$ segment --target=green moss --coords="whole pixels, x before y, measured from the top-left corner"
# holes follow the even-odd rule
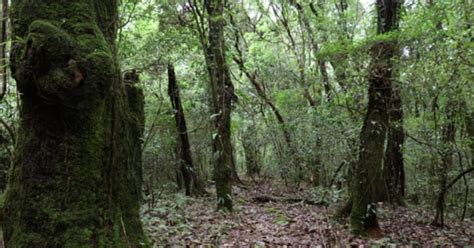
[[[6,216],[4,230],[6,244],[10,247],[137,247],[148,246],[139,218],[139,196],[136,178],[131,176],[134,172],[134,164],[129,160],[132,156],[130,126],[133,122],[124,86],[120,79],[114,53],[113,34],[98,16],[104,11],[112,11],[108,5],[102,6],[89,0],[73,1],[16,0],[12,4],[13,32],[15,37],[19,37],[25,42],[16,42],[12,58],[12,70],[22,96],[21,122],[5,206]],[[113,1],[99,1],[104,3]]]

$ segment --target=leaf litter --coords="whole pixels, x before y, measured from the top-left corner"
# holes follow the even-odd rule
[[[332,215],[336,209],[337,204],[332,204],[327,207],[322,205],[307,205],[304,201],[292,203],[276,201],[269,201],[264,203],[255,201],[255,197],[262,195],[304,197],[303,193],[291,191],[279,184],[269,182],[256,184],[248,183],[240,187],[233,187],[234,213],[227,213],[215,210],[215,194],[199,198],[189,198],[181,194],[162,195],[153,208],[145,205],[142,209],[142,218],[145,229],[154,247],[171,246],[208,246],[231,247],[245,246],[262,247],[292,247],[389,246],[422,247],[441,246],[455,247],[464,246],[474,246],[474,223],[471,219],[463,222],[448,220],[447,228],[441,229],[428,225],[433,215],[428,211],[412,207],[406,208],[380,204],[378,213],[380,226],[383,232],[383,237],[378,239],[372,239],[351,235],[348,222],[337,222],[333,220]]]

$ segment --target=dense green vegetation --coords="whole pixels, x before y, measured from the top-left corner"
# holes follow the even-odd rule
[[[101,4],[86,0],[71,4],[66,1],[38,1],[12,0],[8,37],[2,34],[1,68],[2,82],[8,82],[8,91],[2,86],[0,112],[0,184],[5,190],[4,235],[9,246],[70,247],[94,246],[129,247],[147,246],[138,219],[138,205],[143,204],[142,218],[149,227],[149,213],[165,209],[167,213],[187,208],[165,205],[178,191],[194,198],[214,199],[215,208],[240,214],[249,194],[240,190],[274,183],[293,193],[294,197],[277,197],[268,191],[256,200],[291,202],[329,207],[332,219],[351,224],[347,229],[358,235],[375,238],[383,236],[378,208],[386,205],[429,212],[430,219],[422,220],[442,230],[445,226],[471,225],[474,214],[473,176],[474,166],[474,56],[473,3],[465,0],[416,1],[382,0],[237,0],[108,0]],[[289,223],[277,210],[277,223]],[[151,238],[156,245],[165,240]]]

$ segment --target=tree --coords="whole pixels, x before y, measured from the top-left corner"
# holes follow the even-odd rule
[[[274,115],[280,127],[284,137],[285,142],[288,148],[290,154],[294,155],[294,161],[295,167],[300,167],[300,160],[298,156],[297,149],[292,139],[292,136],[284,117],[281,112],[276,105],[272,102],[271,98],[267,95],[261,82],[259,82],[258,71],[250,71],[246,66],[246,61],[244,57],[244,53],[241,48],[241,39],[243,44],[247,44],[245,37],[241,32],[234,19],[233,15],[231,13],[230,17],[230,21],[233,26],[233,34],[235,41],[234,45],[235,51],[233,58],[233,60],[237,65],[241,73],[245,75],[255,90],[258,96],[270,109]],[[244,149],[250,145],[252,145],[247,142],[243,141]],[[246,154],[247,157],[247,151]]]
[[[298,16],[303,27],[306,31],[311,47],[313,55],[315,58],[320,49],[318,44],[315,38],[315,35],[313,29],[310,24],[309,19],[306,14],[302,5],[296,0],[290,0],[291,4],[296,8],[298,12]],[[331,88],[329,80],[329,75],[327,70],[326,61],[321,59],[318,59],[315,64],[317,65],[319,72],[321,76],[325,94],[326,96],[326,101],[330,102],[332,99],[332,95]],[[318,17],[318,13],[313,3],[310,3],[310,7],[315,17]],[[324,12],[324,9],[320,10]],[[322,31],[323,35],[324,37],[324,33]]]
[[[246,175],[255,180],[255,176],[260,176],[261,170],[261,153],[259,148],[255,141],[254,137],[256,133],[246,128],[241,135],[241,139],[242,147],[244,151],[246,170]]]
[[[387,143],[384,160],[384,180],[386,189],[384,193],[383,200],[385,200],[392,203],[403,204],[405,193],[405,174],[404,167],[403,148],[405,137],[403,125],[403,112],[400,86],[393,85],[391,95],[389,99],[388,106],[389,122],[388,126]]]
[[[369,83],[368,98],[369,98],[368,107],[360,137],[359,161],[357,166],[352,197],[351,222],[351,227],[355,233],[367,233],[365,232],[379,229],[376,215],[377,211],[376,203],[381,198],[383,181],[383,166],[384,150],[389,119],[388,108],[388,100],[391,96],[392,78],[392,59],[394,56],[396,48],[394,42],[382,41],[377,41],[371,50],[372,58],[368,78]],[[399,19],[399,12],[400,4],[399,0],[377,0],[376,6],[377,12],[377,34],[384,34],[392,31],[397,28]]]
[[[467,135],[468,137],[469,147],[471,154],[471,165],[474,166],[474,112],[472,112],[466,114],[465,122]]]
[[[130,110],[129,127],[131,154],[130,160],[133,167],[133,171],[136,182],[136,193],[141,196],[143,180],[142,149],[144,128],[145,124],[144,94],[143,89],[137,86],[140,80],[139,75],[135,69],[124,73],[124,81],[127,93],[127,97]]]
[[[11,161],[12,155],[12,148],[15,141],[15,132],[13,127],[0,117],[0,146],[2,149],[0,152],[0,192],[4,192],[6,188],[7,182],[7,176]]]
[[[0,87],[0,101],[2,100],[5,95],[7,91],[8,80],[7,69],[7,62],[6,64],[7,55],[6,51],[7,49],[7,45],[6,45],[8,38],[8,34],[7,30],[8,26],[8,18],[9,4],[8,0],[3,0],[2,3],[2,14],[1,16],[2,18],[0,26],[0,80],[2,81]]]
[[[191,151],[186,122],[181,100],[179,87],[177,83],[175,70],[173,64],[168,64],[168,93],[173,108],[178,136],[178,144],[177,148],[178,152],[180,171],[184,181],[186,195],[202,195],[205,191],[203,183],[199,179],[193,164]]]
[[[8,190],[6,194],[4,232],[6,247],[133,247],[148,246],[139,217],[139,186],[134,173],[137,164],[133,162],[133,144],[137,137],[132,137],[129,127],[131,107],[116,59],[115,39],[118,1],[114,0],[95,1],[83,0],[74,1],[12,0],[12,37],[19,37],[14,41],[11,57],[11,70],[21,97],[20,123],[18,131],[16,152]]]
[[[316,101],[311,94],[308,87],[307,82],[306,64],[307,64],[305,51],[305,38],[302,34],[302,47],[299,47],[299,42],[296,38],[294,32],[292,32],[290,20],[289,6],[288,5],[292,2],[286,4],[284,0],[282,4],[272,2],[271,1],[269,5],[272,10],[273,14],[281,25],[290,43],[286,45],[292,54],[295,56],[297,63],[297,68],[298,80],[297,80],[303,91],[303,96],[308,102],[311,107],[316,107],[317,102]],[[312,40],[315,47],[312,47],[312,49],[317,48],[316,43]],[[312,32],[308,35],[312,36]],[[318,52],[315,49],[314,52]],[[298,164],[295,166],[299,166]],[[270,13],[267,14],[271,15]]]
[[[209,30],[208,37],[208,43],[206,49],[206,58],[210,79],[212,99],[212,116],[214,120],[215,132],[212,136],[213,140],[213,150],[214,168],[218,205],[218,209],[232,210],[232,198],[231,194],[232,190],[230,181],[232,174],[233,159],[230,127],[231,121],[232,100],[234,99],[234,89],[231,81],[229,69],[226,60],[225,52],[224,25],[224,10],[225,0],[205,0],[205,7],[208,14],[208,26]]]
[[[457,107],[457,103],[451,99],[448,99],[445,112],[446,112],[446,121],[442,127],[442,139],[443,147],[440,153],[441,157],[441,162],[439,174],[439,190],[435,205],[436,209],[435,217],[431,224],[435,226],[444,227],[444,219],[445,199],[448,189],[448,174],[449,170],[453,167],[453,163],[454,147],[456,136],[456,124],[454,119],[456,112]]]

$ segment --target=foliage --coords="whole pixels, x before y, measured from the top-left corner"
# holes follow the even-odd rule
[[[449,99],[455,99],[460,105],[456,120],[460,128],[456,141],[458,152],[450,176],[454,176],[461,171],[460,160],[466,168],[470,164],[469,138],[464,132],[466,116],[473,112],[473,105],[469,98],[473,95],[471,63],[472,46],[468,10],[473,7],[457,1],[442,1],[428,9],[424,3],[407,2],[403,7],[400,30],[386,34],[375,35],[373,5],[352,0],[335,3],[327,2],[312,4],[307,1],[299,1],[303,8],[302,14],[289,1],[260,2],[242,1],[229,2],[226,17],[226,39],[233,80],[240,103],[234,106],[232,129],[236,149],[235,156],[239,170],[245,170],[245,153],[241,141],[245,136],[260,152],[263,177],[279,176],[293,183],[289,177],[300,177],[293,163],[296,156],[302,158],[303,179],[325,186],[332,182],[338,190],[347,193],[345,186],[350,180],[350,166],[357,157],[357,141],[366,104],[366,78],[369,59],[369,48],[376,42],[397,42],[401,57],[395,61],[397,87],[401,88],[405,114],[404,125],[408,137],[404,148],[407,179],[407,199],[414,204],[432,205],[437,189],[437,166],[441,158],[438,151],[442,148],[440,127],[445,120],[444,112]],[[164,96],[164,64],[170,61],[176,65],[187,119],[190,124],[192,149],[201,175],[208,179],[212,178],[210,143],[212,136],[206,71],[194,15],[188,1],[153,1],[143,2],[125,1],[123,16],[132,16],[123,28],[120,40],[120,54],[125,68],[137,68],[141,71],[147,100],[147,134],[150,140],[145,149],[145,160],[158,166],[152,177],[174,182],[175,159],[173,154],[174,138],[169,104]],[[264,101],[233,59],[240,52],[248,71],[258,79],[267,96],[282,113],[297,148],[296,155],[291,153],[286,146],[281,127]],[[321,75],[316,66],[317,60],[325,60],[334,97],[333,102],[325,102]],[[312,48],[309,35],[300,18],[303,13],[307,18],[320,48],[311,55]],[[460,203],[462,194],[465,186],[459,182],[448,199]],[[317,102],[317,106],[309,106],[303,95],[305,88]],[[344,163],[341,170],[337,171],[340,163]],[[472,206],[467,213],[473,214]]]
[[[294,191],[302,188],[314,199],[335,206],[348,199],[352,188],[353,170],[359,154],[359,137],[367,107],[367,77],[369,73],[372,46],[384,42],[395,44],[398,53],[392,61],[394,87],[400,89],[404,115],[405,142],[403,147],[406,182],[405,199],[409,207],[422,212],[426,222],[438,194],[443,176],[448,182],[473,165],[473,147],[474,91],[472,67],[474,59],[472,17],[474,6],[468,1],[407,1],[403,4],[399,30],[377,35],[374,1],[362,0],[313,1],[307,0],[278,0],[272,1],[230,0],[226,2],[225,27],[226,58],[238,100],[232,107],[232,131],[235,165],[242,176],[249,168],[256,169],[251,178],[256,181],[263,179],[280,180]],[[197,174],[206,182],[214,183],[212,141],[215,136],[208,71],[203,46],[207,41],[201,32],[208,32],[207,13],[204,9],[204,0],[121,0],[117,55],[123,71],[138,70],[141,79],[139,86],[144,90],[146,122],[143,141],[144,185],[146,204],[152,203],[144,216],[145,225],[157,244],[181,245],[172,235],[196,236],[195,227],[212,237],[205,237],[217,244],[224,239],[240,242],[235,236],[225,237],[236,224],[224,221],[226,216],[198,210],[190,205],[197,204],[203,208],[213,208],[209,199],[189,199],[177,193],[179,189],[176,130],[173,117],[174,113],[167,94],[166,66],[169,62],[175,66]],[[473,172],[463,176],[449,191],[446,198],[447,217],[451,220],[474,219]],[[12,81],[9,93],[0,105],[0,118],[15,130],[18,125],[17,95]],[[0,161],[9,160],[15,141],[10,138],[4,125],[0,125]],[[391,211],[419,225],[424,237],[428,231],[421,225],[422,221],[404,210],[394,210],[384,206],[380,216],[396,221]],[[285,226],[292,223],[287,210],[278,207],[270,222]],[[207,224],[208,230],[199,229],[199,214],[220,220],[218,226]],[[445,128],[452,120],[456,128],[454,144],[443,139]],[[233,195],[238,211],[247,208],[248,198]],[[443,158],[452,151],[453,165],[443,171]],[[392,236],[378,244],[410,243]],[[383,220],[383,226],[396,233],[400,221],[392,225]],[[402,229],[398,236],[409,235],[407,229]],[[426,237],[421,242],[436,242]]]

